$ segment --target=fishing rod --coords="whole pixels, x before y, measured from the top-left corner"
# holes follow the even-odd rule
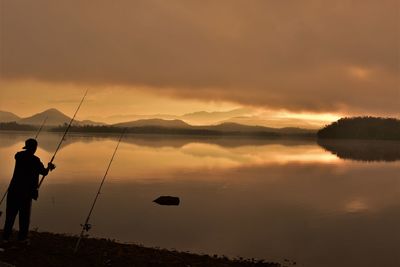
[[[94,209],[96,203],[100,194],[101,190],[106,178],[117,151],[119,147],[121,141],[126,131],[126,129],[124,129],[120,136],[117,144],[111,158],[105,173],[103,177],[90,209],[84,224],[81,224],[82,228],[80,235],[75,247],[74,252],[75,253],[77,252],[81,241],[84,235],[84,233],[89,231],[92,227],[92,226],[89,222],[91,216]]]
[[[44,126],[45,125],[48,118],[48,116],[46,116],[37,132],[34,139],[37,140],[37,139],[41,132]],[[0,206],[1,206],[8,193],[9,188],[7,188],[7,189],[3,195],[0,201]],[[0,216],[1,216],[3,212],[1,210],[0,212]]]
[[[65,138],[74,121],[77,114],[81,106],[85,99],[88,92],[88,90],[87,89],[79,105],[69,123],[54,153],[49,163],[52,164]],[[44,180],[47,175],[43,175],[38,185],[38,189],[39,189]]]
[[[48,116],[46,116],[39,129],[38,130],[34,139],[37,140],[37,139],[43,128],[46,123],[46,122],[48,118]]]

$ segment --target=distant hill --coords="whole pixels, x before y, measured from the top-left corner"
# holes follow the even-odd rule
[[[91,120],[83,120],[81,121],[76,121],[78,122],[75,124],[81,125],[87,125],[102,126],[107,125],[106,123],[93,121]]]
[[[182,115],[160,114],[149,114],[145,115],[141,114],[114,115],[104,118],[108,121],[112,121],[114,123],[118,123],[126,121],[133,121],[147,119],[152,119],[175,120],[182,120],[192,125],[206,125],[215,124],[221,121],[229,119],[233,117],[241,116],[249,112],[248,110],[243,108],[226,111],[217,111],[213,112],[203,111],[198,111]]]
[[[315,137],[315,131],[304,130],[296,128],[286,128],[278,129],[259,126],[249,126],[232,123],[224,123],[219,125],[199,126],[190,125],[180,120],[148,119],[150,120],[140,120],[104,126],[84,125],[77,125],[70,128],[70,131],[75,132],[106,133],[117,133],[121,132],[121,128],[127,128],[127,132],[133,134],[166,135],[200,136],[243,136],[259,138],[293,137]],[[61,132],[65,130],[65,126],[59,126],[50,130],[56,132]]]
[[[20,120],[20,117],[13,113],[4,111],[0,111],[0,122],[12,122],[16,121],[15,122]]]
[[[46,117],[47,117],[46,124],[46,126],[57,126],[65,124],[70,122],[71,118],[60,111],[56,109],[52,108],[36,114],[32,116],[20,119],[20,118],[17,120],[18,124],[31,125],[41,125]],[[85,120],[81,121],[75,120],[73,125],[94,125],[99,126],[106,125],[105,123],[92,121],[90,120]]]
[[[62,125],[65,123],[69,123],[71,118],[67,116],[58,110],[53,108],[54,109],[49,109],[44,111],[40,113],[38,113],[30,117],[24,118],[18,121],[19,124],[37,125],[41,125],[46,117],[47,117],[46,126],[55,126]]]
[[[158,127],[175,128],[190,128],[191,126],[183,121],[181,120],[174,120],[154,119],[141,119],[143,120],[138,120],[134,121],[119,123],[113,125],[113,126],[118,127],[135,127],[154,126]]]
[[[227,123],[225,122],[232,123],[238,123],[236,124],[255,126],[255,125],[267,127],[280,128],[284,128],[289,126],[286,125],[291,125],[290,128],[304,129],[308,129],[315,132],[320,129],[321,121],[309,120],[307,121],[303,119],[293,118],[286,118],[283,120],[278,120],[275,118],[262,117],[255,115],[247,115],[245,116],[241,116],[233,117],[219,121],[215,124]]]
[[[310,137],[315,135],[315,131],[293,127],[279,128],[274,128],[262,126],[246,125],[237,123],[227,122],[214,125],[191,125],[180,119],[165,119],[154,118],[150,119],[142,119],[113,124],[111,125],[105,123],[88,120],[79,121],[75,120],[73,124],[74,126],[71,131],[80,132],[120,132],[122,128],[129,128],[129,132],[133,133],[150,134],[196,135],[236,135],[259,136],[284,136],[288,135],[295,136]],[[15,130],[21,129],[18,125],[27,125],[36,126],[41,125],[47,116],[46,128],[52,128],[51,131],[61,131],[65,128],[64,124],[68,124],[71,118],[58,110],[53,108],[23,119],[17,118],[17,125],[6,125],[7,129],[11,130],[14,126]],[[205,120],[208,117],[223,116],[243,112],[242,110],[235,110],[227,112],[197,112],[183,115],[187,117],[204,117]],[[15,118],[11,116],[7,117]]]
[[[207,128],[220,131],[240,132],[263,132],[261,131],[275,132],[277,129],[267,127],[259,126],[253,126],[243,125],[236,123],[232,123],[226,122],[218,125],[212,126],[207,126]]]
[[[314,130],[304,129],[292,127],[278,128],[267,127],[261,126],[254,126],[238,124],[238,123],[225,122],[218,125],[212,126],[207,126],[207,128],[214,130],[223,131],[246,132],[266,132],[275,133],[283,135],[314,135],[316,131]]]
[[[329,125],[318,131],[318,138],[327,139],[327,138],[334,139],[364,139],[387,140],[400,140],[400,120],[392,118],[366,117],[355,117],[351,118],[343,118]]]
[[[226,120],[230,118],[240,116],[246,113],[246,109],[233,109],[235,110],[223,111],[210,112],[204,111],[199,111],[191,113],[183,114],[185,115],[180,116],[180,119],[191,122],[196,122],[196,124],[214,124],[219,121]]]
[[[178,119],[179,119],[178,116],[174,115],[164,114],[150,114],[146,115],[136,114],[129,114],[125,115],[114,115],[99,119],[96,120],[102,120],[102,119],[106,120],[111,123],[108,124],[116,124],[120,123],[133,121],[145,119],[155,119],[153,118],[169,120]]]
[[[315,131],[313,130],[289,127],[283,128],[275,128],[260,126],[256,126],[244,125],[236,123],[231,123],[227,122],[216,125],[195,126],[188,124],[181,120],[174,120],[152,119],[147,119],[143,120],[140,120],[122,123],[114,124],[113,127],[150,127],[148,126],[157,127],[172,128],[183,129],[200,130],[221,132],[254,133],[259,133],[263,132],[285,134],[315,134]]]

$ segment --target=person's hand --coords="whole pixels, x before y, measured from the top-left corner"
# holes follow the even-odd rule
[[[57,167],[52,163],[50,162],[49,161],[48,166],[47,168],[51,171],[55,169]]]
[[[37,200],[39,195],[38,190],[34,190],[32,193],[32,199]]]

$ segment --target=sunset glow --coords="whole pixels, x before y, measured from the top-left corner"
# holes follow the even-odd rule
[[[0,0],[0,192],[4,192],[0,205],[0,234],[0,265],[53,267],[58,266],[169,266],[220,266],[400,267],[399,244],[400,158],[400,0],[304,0],[300,1],[262,0]]]

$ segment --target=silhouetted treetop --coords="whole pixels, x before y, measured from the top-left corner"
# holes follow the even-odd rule
[[[329,125],[318,131],[318,138],[348,139],[369,139],[392,140],[400,140],[400,120],[393,118],[367,117],[355,117],[351,118],[343,118]]]
[[[0,130],[13,131],[33,131],[37,130],[37,127],[30,125],[19,124],[15,122],[3,122],[5,123],[0,123]]]

